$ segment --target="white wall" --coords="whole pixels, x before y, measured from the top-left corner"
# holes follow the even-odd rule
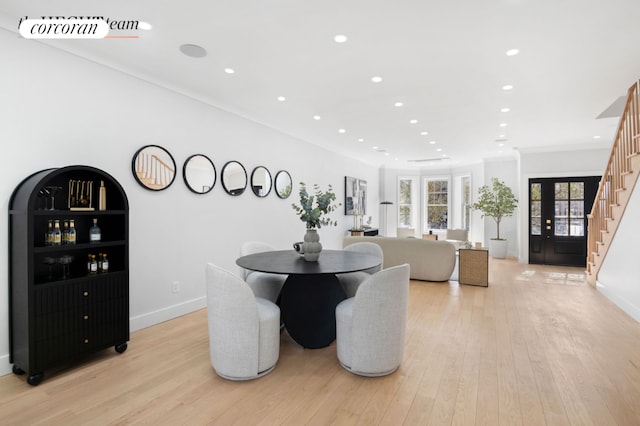
[[[45,168],[84,164],[103,169],[120,181],[128,195],[130,204],[130,308],[132,330],[163,321],[204,306],[204,266],[209,260],[236,272],[235,262],[241,241],[262,240],[283,249],[302,239],[305,228],[290,206],[297,200],[297,182],[332,184],[340,201],[344,204],[344,175],[368,180],[368,211],[372,212],[374,225],[378,225],[378,170],[353,159],[343,157],[221,110],[31,40],[19,39],[15,34],[0,30],[0,49],[4,58],[0,73],[0,134],[5,160],[0,172],[0,199],[5,207],[1,212],[3,223],[8,223],[7,208],[12,191],[27,175]],[[197,195],[189,191],[182,180],[182,165],[189,156],[196,153],[205,154],[213,160],[218,172],[227,161],[236,160],[244,164],[249,175],[255,166],[264,165],[274,174],[281,169],[289,170],[294,182],[293,195],[285,201],[272,194],[264,199],[257,198],[249,189],[238,198],[225,194],[219,179],[211,192],[205,195]],[[146,190],[137,184],[131,173],[131,159],[136,150],[147,144],[161,145],[172,153],[178,166],[178,177],[169,189],[159,192]],[[353,221],[340,209],[334,215],[340,226],[320,229],[321,241],[327,249],[342,247],[342,237]],[[8,326],[0,327],[0,373],[8,373]],[[0,230],[0,270],[8,271],[7,227],[3,225]],[[8,304],[5,297],[0,305],[1,324],[8,324]],[[8,294],[7,273],[0,275],[0,294]],[[174,280],[181,282],[181,292],[172,295],[171,284]]]
[[[627,205],[619,224],[614,238],[598,274],[597,281],[597,288],[612,301],[637,321],[640,322],[640,264],[636,247],[640,238],[640,223],[638,219],[640,215],[640,187],[637,183],[635,189]]]
[[[519,223],[520,242],[519,263],[529,263],[529,257],[528,248],[529,244],[528,231],[529,179],[533,178],[554,177],[597,176],[602,176],[610,154],[611,148],[596,148],[589,150],[568,150],[564,151],[521,153],[520,162],[520,203],[521,219]]]

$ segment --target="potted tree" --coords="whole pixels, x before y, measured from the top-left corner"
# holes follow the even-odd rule
[[[503,218],[512,215],[516,208],[518,201],[510,188],[504,182],[497,178],[491,178],[492,183],[491,186],[485,185],[478,189],[478,200],[471,207],[482,212],[482,217],[491,217],[496,223],[497,234],[495,238],[491,238],[489,246],[489,253],[492,257],[499,258],[505,258],[507,251],[507,240],[500,237],[500,224]]]

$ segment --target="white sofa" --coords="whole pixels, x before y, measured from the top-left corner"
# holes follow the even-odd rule
[[[414,238],[404,238],[373,236],[369,237],[358,237],[346,236],[343,241],[343,247],[358,242],[371,242],[379,245],[383,252],[383,269],[408,263],[410,266],[410,278],[415,280],[434,281],[448,281],[454,270],[456,262],[456,250],[453,244],[445,241],[437,241]]]

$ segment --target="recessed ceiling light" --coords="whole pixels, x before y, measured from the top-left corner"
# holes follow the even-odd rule
[[[231,68],[225,68],[224,71],[225,73],[230,74],[234,74],[235,72],[235,70]]]
[[[446,154],[442,154],[442,157],[445,158],[447,157]]]
[[[596,135],[592,137],[594,138],[592,139],[599,139],[602,137],[598,135]]]
[[[318,115],[314,115],[313,117],[314,121],[315,119],[316,121],[321,119],[322,118]]]
[[[283,96],[279,96],[278,98],[277,96],[277,100],[281,102],[283,102],[287,99]]]
[[[193,44],[184,44],[179,47],[181,52],[187,56],[197,58],[205,57],[207,55],[207,51],[203,47]]]
[[[340,34],[339,34],[334,37],[334,41],[338,43],[343,43],[347,41],[347,36]]]
[[[513,48],[515,49],[510,49],[506,51],[506,55],[509,56],[514,56],[518,54],[519,53],[519,49],[517,49]]]
[[[385,152],[385,156],[389,156],[390,154],[387,152]]]
[[[498,145],[499,147],[503,147],[504,145],[504,143],[499,143]]]
[[[411,119],[413,120],[410,120],[410,124],[417,124],[418,122],[419,121],[415,119]]]
[[[419,133],[421,134],[420,135],[424,136],[428,135],[428,132],[427,131],[423,131]]]
[[[512,90],[513,88],[513,86],[509,84],[502,86],[502,90],[507,91]]]
[[[359,142],[364,142],[364,139],[363,138],[359,138],[358,141]]]
[[[499,138],[505,138],[505,134],[501,134],[500,133]]]
[[[402,107],[403,105],[403,103],[401,102],[395,102],[394,105],[396,107]]]
[[[346,133],[346,130],[342,128],[341,127],[338,131],[338,133],[342,134]]]
[[[372,149],[377,150],[378,150],[378,147],[377,146],[373,146]]]
[[[509,112],[510,110],[510,108],[508,107],[504,107],[503,109],[502,107],[500,111],[504,113]]]
[[[395,161],[399,161],[399,158],[395,157],[397,158],[394,158]]]
[[[509,125],[506,123],[500,123],[499,126],[502,127],[506,127]]]
[[[441,152],[442,150],[442,148],[440,148],[436,149],[437,152]]]
[[[375,76],[371,78],[371,81],[375,83],[379,83],[383,81],[382,77],[378,76]]]
[[[144,30],[150,30],[152,29],[152,25],[146,22],[142,21],[137,21],[138,23],[138,28]]]
[[[437,142],[432,140],[432,141],[429,142],[429,144],[433,145],[437,143]]]

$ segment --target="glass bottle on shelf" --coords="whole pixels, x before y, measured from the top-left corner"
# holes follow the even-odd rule
[[[109,262],[107,258],[107,254],[105,253],[102,258],[102,263],[101,272],[103,273],[107,273],[109,270]]]
[[[101,242],[101,232],[100,228],[97,224],[97,218],[93,218],[93,226],[90,228],[89,233],[89,239],[91,243]]]
[[[57,246],[61,245],[62,235],[62,233],[60,229],[60,221],[55,219],[54,224],[53,235],[52,244],[53,246]]]
[[[45,235],[45,246],[50,246],[52,245],[53,237],[53,220],[48,220],[48,226],[47,231]]]
[[[89,273],[90,275],[94,275],[98,273],[98,264],[96,258],[96,256],[92,254],[91,256],[90,254],[91,259],[89,263]]]
[[[61,242],[63,246],[69,243],[69,223],[66,219],[63,223],[62,236]]]
[[[97,262],[97,272],[101,272],[102,271],[102,267],[103,253],[99,253],[98,255]]]
[[[99,191],[98,210],[102,211],[106,210],[106,188],[104,185],[104,181],[101,180]]]
[[[74,220],[70,220],[69,225],[69,233],[67,243],[71,245],[76,244],[76,237],[75,222]]]

